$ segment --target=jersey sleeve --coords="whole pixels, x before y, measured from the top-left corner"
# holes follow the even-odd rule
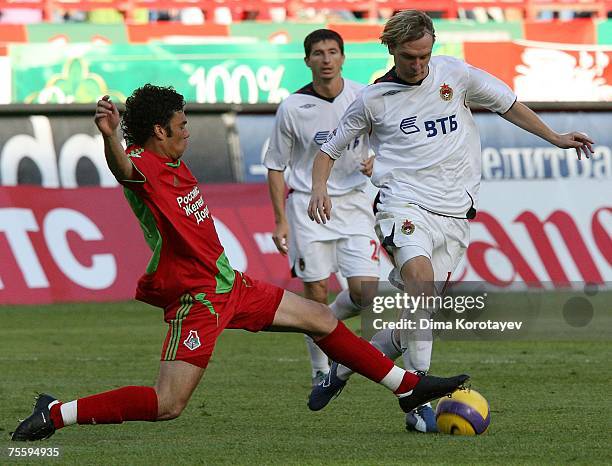
[[[494,112],[502,114],[508,111],[517,99],[516,95],[509,86],[499,79],[484,71],[468,64],[468,74],[467,97],[468,102],[476,103]]]
[[[156,178],[159,174],[159,165],[155,163],[143,153],[143,149],[135,146],[131,146],[125,149],[126,155],[133,166],[135,170],[133,178],[128,180],[120,180],[121,185],[134,191],[146,191],[149,184],[150,184],[148,180]]]
[[[291,126],[290,116],[285,104],[281,104],[278,108],[275,119],[273,131],[270,140],[268,148],[264,157],[264,166],[269,169],[283,171],[288,167],[293,146],[293,133]]]
[[[370,133],[372,125],[370,115],[364,101],[363,92],[360,92],[356,98],[347,109],[341,118],[338,126],[329,139],[321,146],[321,150],[335,160],[342,156],[346,148],[351,142],[361,135]]]

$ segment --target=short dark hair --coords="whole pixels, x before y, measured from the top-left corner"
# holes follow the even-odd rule
[[[318,29],[308,34],[304,40],[304,48],[306,59],[310,56],[311,51],[314,44],[324,40],[332,40],[336,41],[342,54],[344,55],[344,42],[341,36],[336,32],[332,30],[328,29]]]
[[[143,86],[134,90],[131,96],[127,98],[125,106],[126,108],[121,121],[121,127],[127,143],[143,146],[148,139],[153,135],[153,129],[155,125],[160,125],[169,130],[169,123],[175,113],[184,110],[185,103],[183,95],[179,94],[172,86],[166,87],[156,86],[148,83]]]

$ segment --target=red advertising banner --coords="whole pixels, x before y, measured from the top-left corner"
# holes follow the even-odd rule
[[[28,41],[27,30],[25,25],[17,24],[1,24],[0,29],[0,42],[4,45],[10,43],[23,43]]]
[[[145,43],[156,40],[161,40],[170,37],[196,37],[221,36],[229,36],[229,27],[225,25],[210,23],[199,25],[189,25],[173,22],[166,23],[140,24],[126,25],[128,37],[130,43]]]
[[[596,28],[594,21],[589,18],[581,18],[570,21],[524,21],[525,40],[551,42],[565,44],[593,44],[597,43]]]
[[[145,243],[138,224],[119,188],[46,189],[38,187],[0,187],[0,303],[46,303],[66,301],[99,301],[129,299],[134,296],[136,281],[144,271],[151,254]],[[210,206],[219,233],[233,267],[274,283],[294,289],[299,286],[299,282],[291,279],[287,260],[277,253],[271,238],[273,218],[266,187],[261,185],[211,185],[203,187],[205,201]]]
[[[501,79],[513,88],[520,100],[529,101],[612,101],[612,47],[598,46],[566,46],[554,44],[524,42],[484,43],[464,43],[465,60],[472,65],[485,70]]]
[[[331,23],[326,27],[339,33],[345,42],[378,42],[384,26],[383,24],[346,23]]]
[[[137,280],[144,270],[151,254],[146,245],[137,222],[119,188],[49,189],[25,186],[0,188],[0,304],[27,304],[76,301],[105,301],[129,299],[133,297]],[[574,202],[570,197],[558,196],[566,206],[550,194],[554,182],[515,181],[483,184],[483,205],[472,225],[472,239],[465,261],[453,279],[482,280],[504,287],[516,280],[529,282],[537,288],[550,281],[556,286],[568,286],[574,281],[597,283],[612,282],[612,205],[600,194],[605,184],[591,180],[563,182],[581,197]],[[277,252],[271,238],[274,225],[266,184],[222,184],[202,186],[203,196],[214,218],[218,233],[233,267],[253,276],[293,290],[301,289],[299,281],[290,278],[287,260]],[[524,192],[530,206],[509,203],[507,199],[517,199],[517,192]],[[391,264],[383,257],[381,278],[386,279]]]

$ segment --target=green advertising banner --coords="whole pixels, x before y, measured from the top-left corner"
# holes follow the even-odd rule
[[[605,21],[600,21],[596,22],[597,34],[597,43],[601,45],[612,45],[612,20]]]
[[[439,42],[450,43],[473,42],[489,42],[510,41],[524,38],[523,22],[517,21],[511,21],[500,23],[494,22],[480,23],[475,21],[465,20],[460,21],[450,20],[433,20],[437,39]]]
[[[59,47],[48,44],[11,45],[9,54],[12,65],[12,102],[17,103],[82,103],[95,102],[101,95],[108,94],[122,102],[136,88],[148,82],[160,85],[173,85],[189,102],[208,103],[277,103],[293,92],[311,81],[311,75],[303,60],[302,44],[277,45],[258,43],[237,45],[108,45],[78,44]],[[385,47],[375,43],[358,44],[347,44],[345,54],[344,77],[368,84],[384,73],[393,63]],[[464,55],[461,46],[436,46],[434,53],[451,54],[460,58]]]

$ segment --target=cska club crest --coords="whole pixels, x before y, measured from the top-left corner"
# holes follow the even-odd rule
[[[401,232],[404,234],[408,235],[412,234],[415,230],[415,226],[411,221],[406,219],[403,223],[401,227]]]
[[[184,340],[183,344],[190,350],[192,351],[196,349],[201,346],[201,344],[198,333],[196,330],[190,330],[188,337]]]
[[[444,83],[440,88],[440,97],[445,101],[449,101],[452,99],[453,95],[453,90],[448,84]]]

